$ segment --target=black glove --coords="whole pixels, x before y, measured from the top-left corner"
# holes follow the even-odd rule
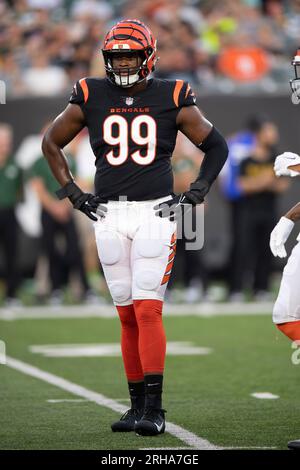
[[[168,217],[171,221],[178,220],[182,218],[183,214],[191,210],[193,206],[195,206],[204,202],[204,197],[208,192],[210,187],[208,183],[204,180],[199,180],[191,184],[189,190],[179,195],[175,195],[172,199],[165,201],[153,207],[156,211],[155,215],[163,218]]]
[[[105,212],[107,212],[107,208],[100,203],[105,201],[100,197],[94,195],[90,193],[85,193],[72,181],[67,183],[64,187],[55,192],[59,199],[63,199],[68,197],[72,204],[74,208],[79,210],[89,217],[91,220],[96,221],[99,219],[93,214],[97,214],[101,217],[105,217]]]

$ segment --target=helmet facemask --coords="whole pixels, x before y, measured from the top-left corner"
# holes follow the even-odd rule
[[[119,86],[124,88],[128,88],[144,80],[148,74],[147,71],[147,59],[146,55],[144,51],[130,50],[121,52],[120,50],[114,50],[106,51],[102,50],[103,54],[105,65],[106,72],[110,80],[115,84]],[[132,67],[114,67],[113,63],[113,59],[114,55],[117,56],[123,55],[131,54],[136,56],[136,66]]]
[[[300,51],[298,51],[292,62],[293,67],[294,65],[295,78],[290,80],[290,85],[293,93],[299,100],[300,98]]]

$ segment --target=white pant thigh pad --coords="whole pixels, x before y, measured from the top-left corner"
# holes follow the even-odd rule
[[[101,262],[105,278],[107,284],[112,298],[115,305],[128,304],[132,294],[131,283],[130,252],[131,241],[116,231],[108,230],[104,227],[96,227],[95,232],[97,248],[100,261]]]
[[[162,240],[152,239],[146,239],[140,238],[142,239],[137,239],[135,242],[135,246],[136,252],[139,257],[146,258],[155,258],[160,256],[164,253],[163,252],[165,245]]]
[[[117,263],[122,257],[122,241],[116,232],[105,230],[96,231],[96,239],[98,254],[100,260],[102,264],[107,265],[113,265]]]
[[[169,247],[161,240],[155,240],[137,239],[135,242],[134,265],[135,266],[134,273],[134,283],[137,289],[149,291],[156,291],[159,287],[164,272],[169,251]]]

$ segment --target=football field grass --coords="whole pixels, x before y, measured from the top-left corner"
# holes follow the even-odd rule
[[[184,312],[183,316],[166,316],[165,326],[170,349],[166,361],[164,388],[164,405],[170,432],[154,437],[139,437],[133,433],[119,434],[110,432],[110,424],[121,415],[114,410],[119,406],[126,408],[129,404],[125,377],[118,347],[120,332],[117,318],[72,318],[0,320],[0,339],[6,343],[7,365],[0,365],[0,449],[125,449],[199,447],[215,446],[219,448],[269,448],[286,449],[287,440],[300,438],[300,367],[291,363],[292,350],[290,342],[273,326],[269,315],[196,317]],[[273,399],[257,399],[251,394],[267,392],[278,397]],[[35,366],[33,375],[27,366]]]

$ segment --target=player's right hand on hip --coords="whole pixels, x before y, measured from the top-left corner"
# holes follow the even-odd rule
[[[59,199],[63,199],[68,197],[72,204],[74,208],[79,210],[89,217],[91,220],[96,221],[98,220],[97,215],[104,218],[107,211],[107,207],[103,205],[104,200],[100,197],[94,195],[90,193],[85,193],[78,187],[74,181],[70,181],[70,182],[56,192]]]
[[[287,253],[285,248],[285,244],[294,226],[294,222],[286,217],[281,217],[281,218],[271,233],[270,240],[270,247],[271,251],[275,257],[283,258],[287,256]]]
[[[290,152],[284,152],[284,153],[277,156],[274,165],[274,171],[277,177],[282,176],[288,176],[292,177],[299,176],[299,171],[293,170],[292,167],[300,165],[300,157],[298,154]]]
[[[95,196],[90,193],[83,193],[81,196],[73,205],[74,208],[79,210],[89,217],[91,220],[96,221],[98,220],[97,215],[101,218],[105,217],[105,213],[107,212],[107,207],[101,204],[102,200],[99,196]]]

